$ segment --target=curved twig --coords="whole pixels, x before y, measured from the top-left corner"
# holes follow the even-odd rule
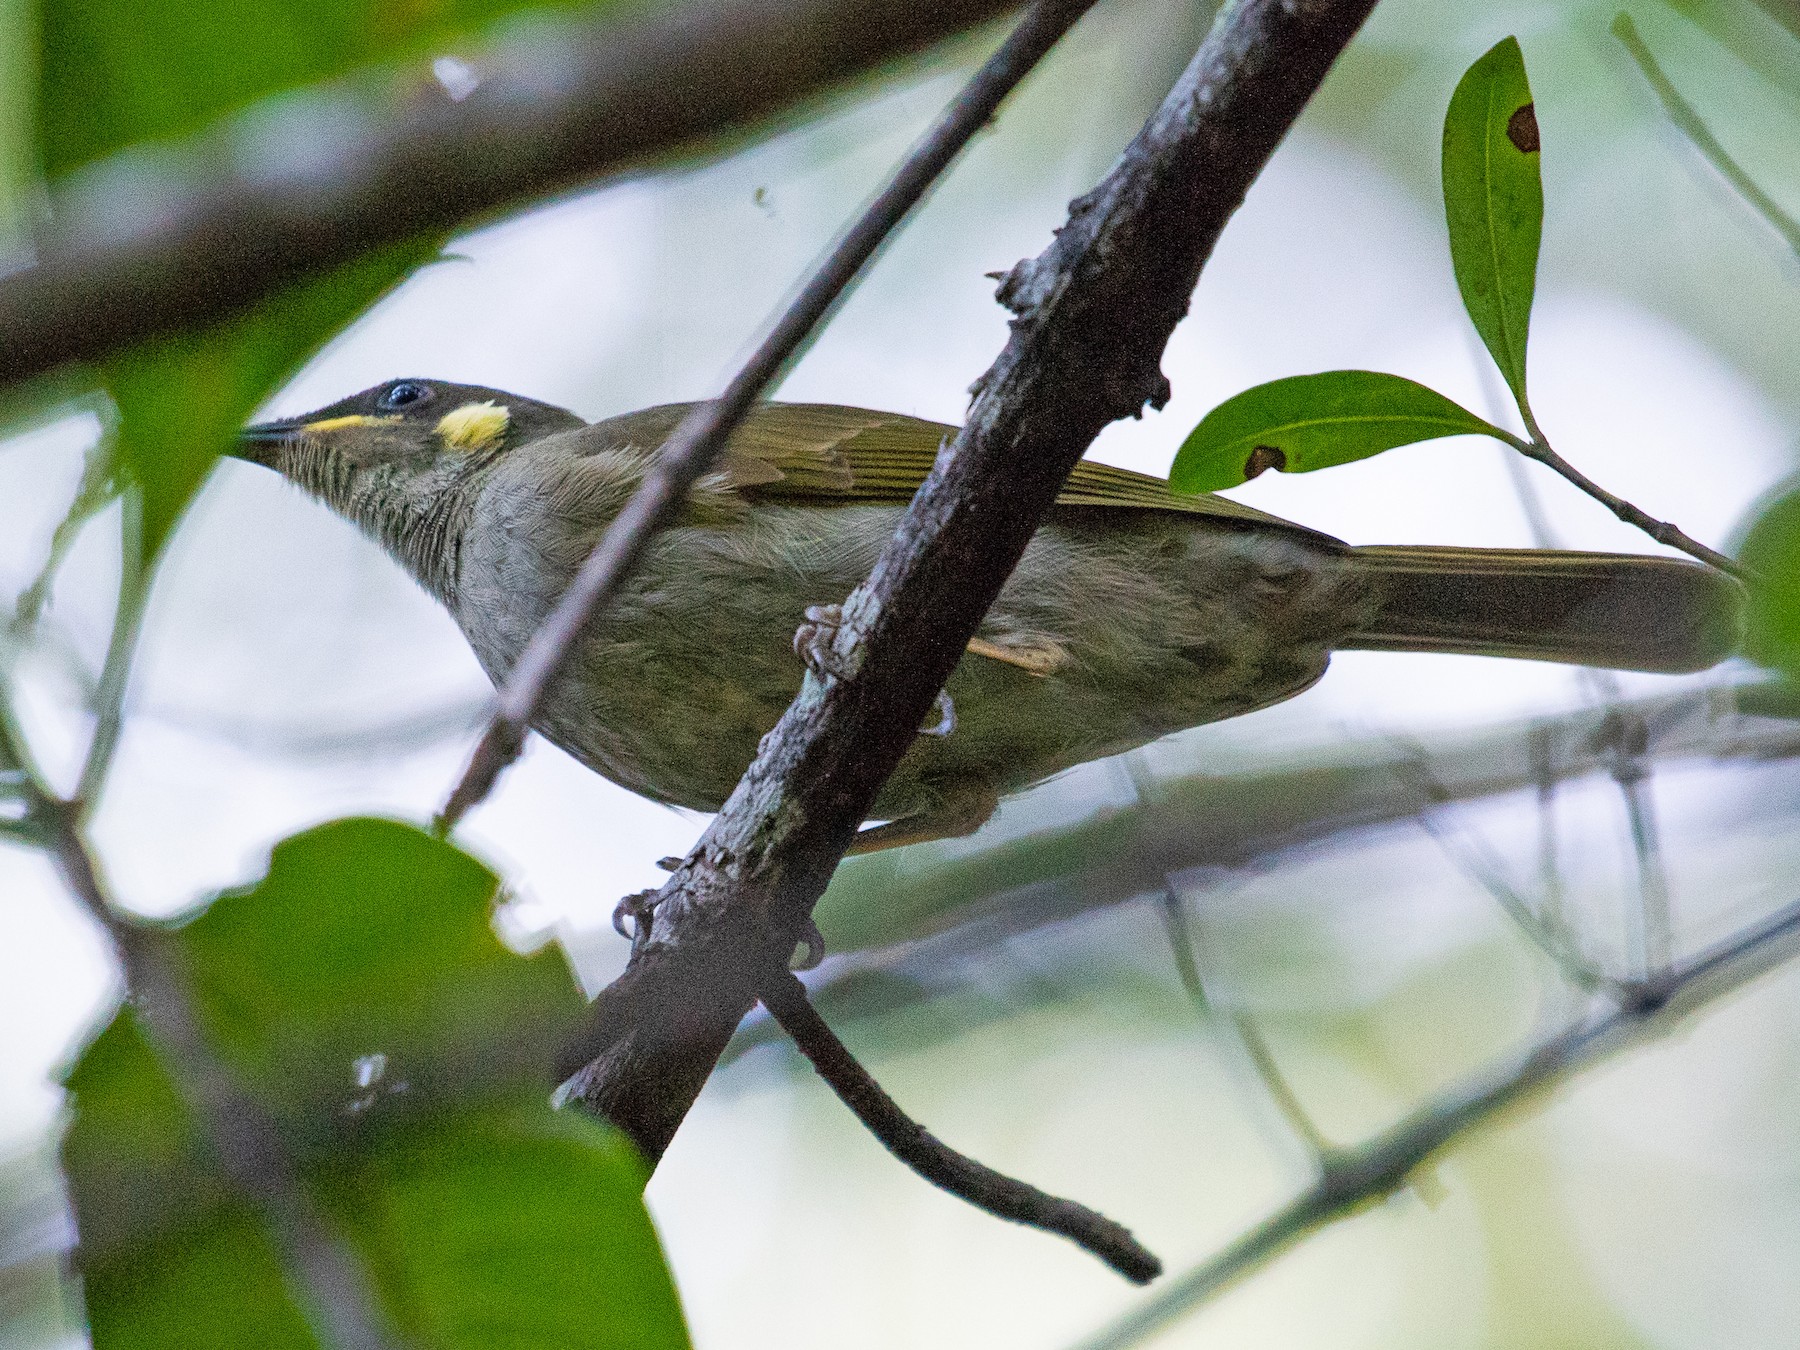
[[[803,985],[790,971],[778,968],[764,977],[758,988],[761,1001],[838,1097],[899,1161],[930,1183],[995,1216],[1066,1237],[1087,1250],[1134,1284],[1145,1284],[1161,1273],[1163,1264],[1118,1223],[1074,1201],[1056,1197],[992,1169],[948,1147],[903,1111],[844,1045],[810,1003]]]

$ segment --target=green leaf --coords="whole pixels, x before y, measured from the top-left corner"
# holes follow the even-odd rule
[[[1541,237],[1543,209],[1538,125],[1520,48],[1515,38],[1505,38],[1470,67],[1452,95],[1444,124],[1442,170],[1445,204],[1454,270],[1467,312],[1521,407],[1526,407],[1527,337]]]
[[[332,336],[436,252],[436,243],[416,243],[384,250],[282,292],[231,323],[199,334],[151,341],[113,361],[103,374],[119,413],[116,448],[119,463],[143,493],[143,556],[154,557],[213,465],[251,413],[281,381]]]
[[[84,1260],[103,1256],[145,1234],[180,1226],[228,1202],[229,1194],[213,1172],[196,1125],[163,1065],[151,1052],[135,1012],[125,1006],[87,1047],[64,1080],[79,1108],[62,1146],[63,1162],[81,1222]]]
[[[1350,370],[1291,377],[1261,385],[1229,399],[1208,414],[1180,446],[1171,473],[1171,487],[1181,493],[1212,491],[1235,486],[1268,469],[1305,472],[1353,462],[1398,446],[1450,436],[1480,434],[1507,439],[1507,434],[1422,384],[1390,374]]]
[[[576,1350],[659,1350],[689,1345],[679,1300],[641,1196],[646,1171],[624,1138],[588,1119],[539,1111],[481,1112],[391,1138],[333,1183],[331,1203],[375,1275],[400,1330],[414,1343],[446,1350],[487,1350],[499,1346],[553,1346]]]
[[[552,1086],[551,1063],[586,1006],[558,948],[521,958],[497,940],[491,921],[500,881],[486,866],[445,842],[397,821],[360,818],[328,823],[277,844],[267,876],[248,891],[223,896],[182,931],[190,980],[209,1036],[271,1111],[294,1131],[322,1132],[329,1141],[345,1112],[396,1119],[503,1092],[521,1083]]]
[[[182,136],[229,111],[274,93],[331,79],[371,64],[442,52],[457,39],[529,5],[523,0],[424,0],[408,4],[382,0],[232,0],[230,4],[164,0],[40,0],[41,66],[38,97],[39,145],[43,168],[52,177],[137,142]],[[291,116],[294,110],[277,108],[273,117]]]
[[[246,1344],[277,1350],[315,1350],[317,1344],[291,1298],[273,1246],[248,1203],[230,1191],[211,1164],[210,1151],[162,1062],[153,1054],[134,1012],[127,1006],[87,1048],[66,1079],[77,1110],[62,1143],[63,1168],[78,1217],[81,1241],[77,1257],[94,1345],[139,1350],[228,1350]]]
[[[1756,580],[1751,584],[1744,653],[1755,662],[1793,675],[1800,674],[1800,485],[1790,485],[1758,510],[1736,555]]]
[[[626,1139],[601,1123],[550,1109],[548,1065],[584,1005],[557,953],[520,958],[491,931],[498,880],[485,866],[443,841],[396,822],[355,818],[322,826],[278,844],[263,882],[220,898],[196,920],[170,932],[206,1042],[237,1087],[268,1112],[309,1197],[364,1265],[384,1314],[418,1344],[453,1350],[549,1344],[580,1350],[677,1350],[688,1345],[677,1296],[641,1195],[646,1172]],[[82,1282],[97,1350],[230,1350],[241,1345],[309,1350],[317,1345],[260,1215],[218,1173],[214,1151],[134,1011],[127,1005],[86,1049],[68,1076],[75,1113],[62,1150],[79,1226]]]

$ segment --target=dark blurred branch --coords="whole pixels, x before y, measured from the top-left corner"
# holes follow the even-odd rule
[[[908,1116],[846,1048],[811,1005],[798,978],[781,967],[759,984],[760,1000],[835,1093],[895,1157],[924,1179],[992,1215],[1066,1237],[1089,1251],[1133,1283],[1144,1284],[1161,1274],[1162,1263],[1119,1224],[1080,1204],[1051,1195],[987,1167],[949,1148]]]
[[[83,802],[58,798],[46,785],[4,705],[0,703],[0,768],[15,774],[22,785],[31,833],[20,837],[47,850],[74,896],[110,939],[124,974],[130,1004],[181,1096],[199,1124],[227,1181],[259,1210],[285,1269],[295,1279],[306,1313],[324,1343],[340,1350],[395,1350],[403,1344],[386,1327],[360,1263],[313,1206],[291,1164],[273,1122],[209,1047],[194,1006],[176,947],[164,932],[126,917],[111,902],[83,830]]]
[[[842,237],[717,400],[695,406],[669,436],[648,474],[531,638],[498,691],[496,712],[440,815],[437,828],[447,831],[488,794],[501,772],[517,759],[549,684],[590,622],[600,615],[632,573],[655,533],[671,521],[757,399],[784,371],[864,267],[1011,92],[1096,0],[1040,0],[913,148],[884,189]]]
[[[901,886],[898,857],[879,855],[851,859],[839,872],[814,915],[833,950],[869,949],[936,936],[943,947],[963,950],[1079,913],[1163,894],[1170,875],[1256,866],[1359,829],[1404,823],[1450,803],[1482,800],[1606,772],[1611,764],[1604,709],[1583,711],[1426,740],[1371,739],[1348,748],[1310,746],[1296,764],[1262,763],[1252,770],[1138,779],[1140,802],[1128,810],[1099,813],[1024,837],[935,859],[930,843],[914,849]],[[1785,759],[1800,754],[1800,707],[1785,705],[1782,687],[1774,682],[1664,696],[1620,705],[1645,723],[1648,763]]]
[[[1364,1144],[1327,1153],[1319,1180],[1288,1204],[1205,1263],[1184,1274],[1104,1331],[1080,1343],[1079,1350],[1122,1350],[1139,1345],[1200,1304],[1260,1268],[1314,1232],[1347,1215],[1365,1209],[1403,1186],[1416,1169],[1478,1127],[1493,1123],[1502,1113],[1559,1085],[1583,1069],[1672,1028],[1681,1019],[1739,989],[1800,952],[1800,902],[1691,959],[1625,990],[1620,1000],[1611,1002],[1538,1045],[1512,1064],[1452,1090]]]
[[[635,22],[598,22],[512,42],[476,64],[483,83],[466,100],[423,100],[371,134],[346,136],[345,128],[368,122],[366,108],[318,118],[321,131],[283,163],[260,157],[220,177],[225,145],[158,162],[163,173],[187,164],[188,182],[162,181],[142,204],[114,196],[60,219],[41,242],[36,263],[0,280],[0,385],[18,382],[73,362],[95,360],[154,334],[195,330],[242,312],[294,282],[385,245],[457,229],[494,212],[646,163],[721,132],[754,124],[853,77],[1015,8],[1016,0],[686,0]],[[354,105],[357,96],[346,88],[333,95]]]
[[[575,1094],[630,1133],[651,1160],[658,1158],[753,1000],[757,973],[790,954],[832,872],[1076,461],[1103,427],[1168,397],[1159,356],[1187,308],[1202,266],[1255,177],[1368,13],[1374,0],[1246,0],[1227,9],[1174,89],[1099,187],[1072,204],[1071,216],[1044,254],[1016,265],[999,288],[1000,299],[1015,315],[1007,348],[982,379],[966,425],[942,454],[869,578],[847,600],[825,672],[812,674],[701,841],[659,893],[651,925],[625,973],[596,1000],[586,1032],[564,1057]]]

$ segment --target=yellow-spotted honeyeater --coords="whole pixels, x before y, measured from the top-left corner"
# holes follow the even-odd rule
[[[1176,496],[1157,478],[1085,461],[1078,466],[948,682],[955,729],[917,739],[874,805],[875,818],[896,822],[864,846],[967,832],[982,823],[997,799],[1071,766],[1294,696],[1321,678],[1333,649],[1452,651],[1670,673],[1702,669],[1729,654],[1739,637],[1741,596],[1735,581],[1694,563],[1646,556],[1443,547],[1356,547],[1215,495]],[[596,772],[651,799],[704,811],[718,809],[797,690],[805,672],[794,639],[808,609],[843,598],[866,574],[952,428],[896,414],[827,405],[771,404],[756,407],[608,612],[580,642],[546,698],[534,727]],[[237,453],[278,471],[376,538],[455,618],[491,678],[503,677],[688,409],[666,405],[589,424],[568,410],[488,388],[403,378],[308,415],[248,428]]]

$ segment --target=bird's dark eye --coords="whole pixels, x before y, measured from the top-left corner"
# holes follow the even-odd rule
[[[430,397],[431,391],[428,386],[412,381],[402,381],[389,386],[377,399],[378,406],[384,409],[397,409],[418,403]]]

